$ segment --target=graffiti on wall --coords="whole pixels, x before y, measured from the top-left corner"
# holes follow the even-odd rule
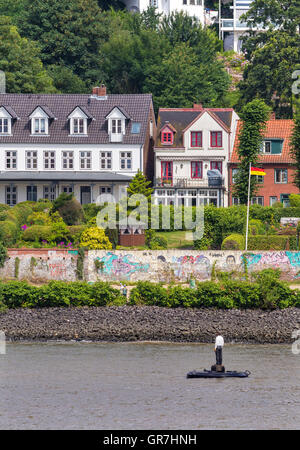
[[[251,253],[248,253],[241,256],[241,259],[245,258],[247,262],[248,267],[252,269],[257,265],[265,265],[269,267],[278,267],[291,266],[291,268],[300,269],[300,252],[279,251],[277,252]]]
[[[203,255],[195,255],[197,256],[189,255],[184,255],[179,257],[175,256],[172,257],[172,267],[174,271],[174,275],[178,278],[182,279],[187,278],[193,274],[195,276],[209,276],[211,269],[211,264],[209,258]]]
[[[138,272],[148,272],[150,267],[149,263],[143,264],[135,260],[134,256],[129,254],[123,255],[119,255],[109,252],[102,258],[98,257],[94,260],[98,260],[101,265],[99,269],[97,270],[98,274],[103,274],[107,275],[112,278],[123,279],[127,279],[129,280],[132,275]]]

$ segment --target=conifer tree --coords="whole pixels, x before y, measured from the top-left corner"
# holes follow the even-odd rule
[[[291,153],[295,159],[296,161],[296,169],[294,179],[293,181],[299,190],[300,188],[300,110],[295,114],[293,131],[291,141]]]
[[[139,170],[135,176],[132,180],[127,190],[128,195],[138,194],[142,194],[143,195],[149,200],[153,192],[153,188],[149,187],[151,185],[151,181],[148,181],[145,175]]]
[[[270,108],[260,99],[256,99],[245,105],[240,115],[242,120],[242,127],[238,139],[239,139],[238,152],[240,162],[237,173],[235,177],[235,182],[233,190],[233,195],[239,198],[241,204],[247,204],[248,198],[248,190],[249,168],[250,163],[254,166],[258,164],[259,160],[259,155],[263,141],[263,135],[270,112]],[[255,176],[251,176],[250,193],[250,198],[256,193],[258,181]]]

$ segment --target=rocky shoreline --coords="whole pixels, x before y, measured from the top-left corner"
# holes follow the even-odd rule
[[[0,314],[0,330],[5,332],[7,340],[15,341],[20,340],[36,341],[55,340],[85,340],[119,342],[142,341],[195,342],[208,343],[212,342],[217,334],[222,334],[227,342],[260,343],[293,343],[292,332],[300,328],[300,308],[292,308],[271,311],[253,310],[186,309],[180,308],[174,309],[151,306],[121,306],[115,307],[50,308],[30,309],[23,308],[12,309]]]

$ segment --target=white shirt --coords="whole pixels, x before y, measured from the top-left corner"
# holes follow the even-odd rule
[[[219,335],[219,336],[216,337],[215,344],[215,348],[216,350],[217,346],[219,346],[223,347],[224,345],[224,341],[223,337]]]

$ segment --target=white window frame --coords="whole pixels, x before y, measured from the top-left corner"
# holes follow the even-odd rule
[[[100,170],[112,170],[112,152],[110,151],[100,151]]]
[[[61,164],[62,170],[74,170],[74,151],[69,151],[63,150],[62,153],[62,157]],[[64,161],[66,161],[66,162],[67,167],[64,167]],[[70,163],[71,161],[71,165]]]
[[[287,184],[288,182],[288,172],[287,168],[280,168],[278,169],[274,169],[274,180],[275,184]],[[280,171],[280,181],[277,181],[276,179],[276,175],[277,171]],[[283,173],[284,171],[286,175],[285,180],[284,180]],[[284,181],[282,181],[283,179]]]
[[[9,185],[5,186],[5,200],[6,204],[10,206],[14,206],[16,205],[18,201],[17,200],[18,191],[17,186],[13,185]],[[7,200],[10,199],[10,201]],[[15,197],[15,202],[14,200]]]
[[[17,151],[13,150],[10,150],[5,152],[5,166],[6,170],[16,170],[17,168]],[[8,167],[8,162],[10,162],[11,167]]]
[[[270,206],[273,206],[277,201],[278,203],[278,197],[276,196],[270,196],[269,198],[269,202]]]
[[[38,168],[38,151],[36,150],[28,150],[26,151],[25,152],[25,170],[37,170]]]
[[[86,119],[82,117],[73,117],[71,120],[71,134],[74,135],[87,135],[87,119]]]
[[[79,154],[79,166],[80,170],[91,170],[92,168],[92,152],[90,151],[80,151]]]
[[[11,135],[12,125],[12,116],[8,113],[4,107],[0,107],[0,136],[2,136]],[[7,131],[4,131],[4,127],[7,127]],[[5,123],[6,121],[6,125]]]
[[[268,140],[264,140],[266,141],[263,141],[263,153],[268,154],[272,154],[272,141]],[[269,151],[266,151],[266,144],[269,144]]]
[[[132,171],[132,152],[130,151],[123,151],[121,152],[120,153],[120,170],[128,170]],[[122,163],[124,160],[124,167],[122,167]],[[130,160],[130,167],[128,167],[128,163]],[[125,156],[122,156],[123,155]]]
[[[10,135],[11,133],[11,119],[7,117],[0,117],[0,135]],[[5,131],[5,127],[6,129],[8,131]]]
[[[67,117],[70,121],[70,135],[73,136],[87,136],[87,124],[88,116],[84,113],[80,107],[76,107],[74,111]],[[81,127],[80,121],[82,121],[82,125]]]
[[[56,168],[56,162],[55,151],[50,151],[46,150],[43,152],[44,170],[55,170]],[[48,167],[45,166],[48,165]]]

